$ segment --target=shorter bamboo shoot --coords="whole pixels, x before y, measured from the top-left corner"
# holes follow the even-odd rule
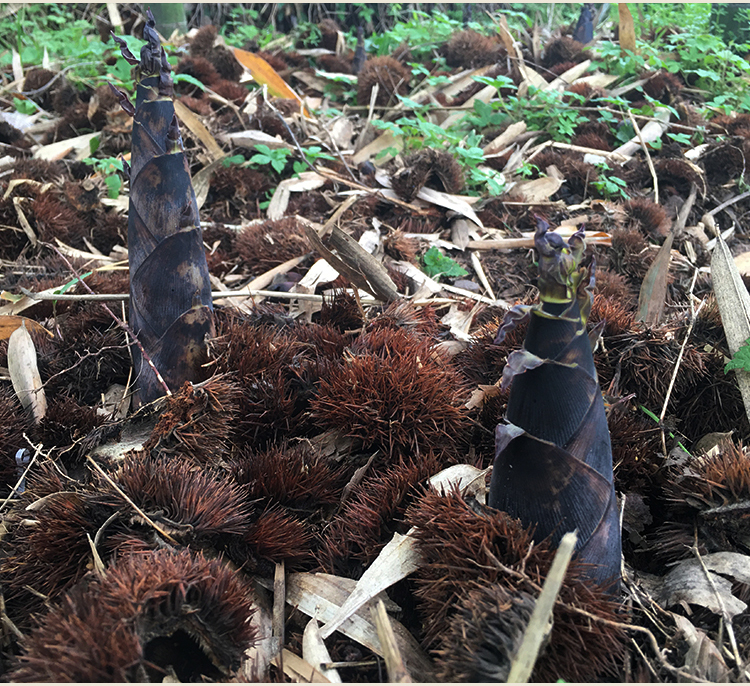
[[[547,223],[540,220],[534,241],[539,257],[540,306],[518,306],[508,314],[495,341],[500,342],[522,317],[530,318],[524,349],[511,353],[503,372],[502,385],[511,387],[505,422],[496,428],[496,452],[488,504],[535,527],[535,541],[549,538],[556,547],[566,532],[577,531],[576,559],[591,564],[590,577],[615,591],[619,584],[621,549],[618,511],[613,481],[612,455],[607,420],[586,323],[593,299],[594,265],[579,267],[585,248],[582,230],[575,233],[566,245],[561,237],[549,231]]]

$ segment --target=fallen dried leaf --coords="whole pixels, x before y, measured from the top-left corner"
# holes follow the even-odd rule
[[[671,250],[674,234],[670,232],[645,276],[640,290],[637,320],[642,321],[648,326],[652,327],[658,324],[662,316],[665,304],[667,288],[667,280],[671,255]]]
[[[681,603],[687,603],[702,606],[719,615],[725,615],[730,619],[746,610],[748,605],[732,594],[732,582],[716,573],[709,571],[707,575],[698,559],[690,559],[681,562],[663,578],[658,593],[658,599],[666,608]],[[703,560],[709,570],[726,574],[746,583],[750,577],[750,556],[733,553],[719,553],[703,556]]]
[[[309,113],[305,110],[301,99],[276,72],[271,65],[258,55],[238,48],[234,48],[234,53],[235,57],[242,66],[249,70],[255,80],[260,86],[267,85],[269,94],[280,98],[293,99],[299,102],[305,116],[309,116]]]
[[[31,412],[37,423],[45,416],[47,408],[46,397],[38,369],[36,352],[33,341],[23,322],[9,337],[7,356],[9,372],[14,390],[23,407]]]
[[[421,559],[416,547],[414,540],[408,533],[404,535],[395,532],[393,537],[365,572],[357,583],[353,592],[332,619],[321,629],[321,635],[326,638],[339,628],[343,622],[379,593],[404,578],[418,569]]]
[[[54,337],[54,334],[35,321],[27,318],[13,315],[0,315],[0,340],[8,339],[15,330],[24,325],[30,331],[44,332],[51,337]]]
[[[734,355],[750,336],[750,296],[735,265],[731,252],[722,237],[717,234],[717,241],[711,260],[711,272],[713,287],[730,353]],[[738,368],[735,373],[744,403],[746,413],[750,418],[750,372]],[[713,218],[705,215],[702,222],[707,226],[713,225]]]
[[[313,617],[306,625],[303,633],[302,644],[302,657],[307,662],[315,669],[325,676],[331,683],[343,683],[336,669],[325,669],[320,664],[331,662],[331,657],[320,634],[317,619]]]
[[[185,125],[200,141],[206,148],[213,162],[223,159],[226,155],[213,136],[195,113],[194,113],[179,100],[175,100],[174,105],[175,111],[178,117]]]
[[[619,42],[622,50],[628,50],[634,53],[636,52],[636,39],[633,19],[627,4],[625,3],[618,3],[619,21]]]

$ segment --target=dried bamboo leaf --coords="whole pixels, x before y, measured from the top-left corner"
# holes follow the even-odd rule
[[[278,184],[267,209],[266,215],[268,219],[277,220],[285,216],[291,192],[303,192],[313,190],[321,187],[326,182],[325,178],[315,172],[310,171],[301,173],[297,178],[286,179]]]
[[[591,64],[591,60],[586,60],[575,65],[556,78],[543,88],[546,90],[562,90],[574,82],[585,74]]]
[[[513,197],[518,196],[524,201],[532,204],[545,201],[557,192],[562,185],[563,181],[551,176],[545,176],[537,179],[533,179],[520,182],[514,185],[511,190]]]
[[[503,149],[515,141],[520,135],[526,131],[527,127],[526,122],[520,121],[510,125],[499,135],[484,147],[483,151],[485,155],[496,153]]]
[[[378,601],[371,609],[372,615],[378,632],[378,636],[383,649],[389,683],[412,683],[412,679],[405,666],[399,650],[396,639],[383,603],[382,601]]]
[[[627,50],[636,53],[636,41],[634,23],[631,13],[626,3],[618,3],[619,21],[619,42],[622,50]]]
[[[23,81],[24,78],[23,73],[23,68],[21,59],[20,55],[15,48],[11,48],[12,56],[12,69],[14,80],[19,83]]]
[[[196,115],[179,100],[175,100],[174,105],[175,111],[178,117],[185,125],[200,141],[206,148],[213,162],[223,159],[226,155],[213,136]]]
[[[684,669],[702,681],[717,683],[727,682],[729,674],[729,670],[720,651],[704,631],[696,628],[688,618],[675,613],[671,613],[677,627],[684,635],[689,647],[688,652],[685,657],[685,665]]]
[[[97,132],[82,135],[42,146],[35,151],[33,155],[33,159],[41,159],[50,161],[64,159],[70,152],[75,151],[75,156],[77,160],[81,160],[91,155],[91,141],[101,135]]]
[[[0,340],[8,339],[17,328],[25,326],[28,331],[44,332],[51,337],[54,337],[54,334],[35,321],[27,318],[14,315],[0,315]]]
[[[726,611],[726,617],[730,619],[746,610],[748,605],[732,594],[732,582],[716,573],[704,570],[699,559],[690,559],[681,562],[663,578],[659,589],[658,600],[666,608],[684,602],[705,607],[715,614],[723,616]],[[733,565],[726,566],[717,561],[713,566],[716,570],[735,577]],[[745,558],[742,564],[746,569],[750,561],[750,556],[740,556]],[[712,556],[705,556],[704,559]]]
[[[273,664],[279,668],[283,667],[284,674],[294,683],[330,683],[329,679],[303,659],[298,656],[287,649],[283,649],[282,654],[274,659]]]
[[[9,336],[7,355],[9,372],[14,390],[24,409],[29,410],[37,423],[46,415],[47,403],[37,364],[37,357],[35,347],[30,335],[23,323]]]
[[[389,131],[387,131],[358,151],[352,158],[352,163],[358,165],[376,155],[390,148],[394,148],[398,151],[403,150],[404,142],[402,137],[398,137]],[[385,155],[379,158],[381,162],[385,162],[393,156]]]
[[[656,107],[654,118],[647,123],[641,130],[641,137],[636,135],[629,141],[620,146],[614,151],[607,154],[611,159],[617,159],[617,155],[629,157],[635,154],[641,147],[640,137],[643,138],[644,143],[650,143],[662,137],[669,127],[669,122],[671,114],[668,108],[662,107]]]
[[[320,634],[318,623],[316,619],[312,617],[306,625],[303,633],[302,646],[302,657],[306,661],[327,678],[332,683],[343,683],[336,669],[325,669],[320,664],[331,662],[331,657]]]
[[[267,145],[270,149],[278,149],[283,148],[291,150],[294,149],[292,145],[281,139],[261,131],[251,130],[248,130],[221,135],[219,136],[220,140],[250,149],[254,148],[257,144]]]
[[[429,485],[444,495],[454,487],[464,494],[473,496],[483,502],[487,488],[485,481],[490,469],[480,470],[470,464],[459,464],[446,468],[428,480]]]
[[[343,622],[378,594],[415,571],[419,568],[421,559],[416,547],[414,540],[408,533],[404,535],[395,532],[393,538],[384,548],[358,581],[353,592],[332,619],[321,629],[321,635],[326,638],[339,628]]]
[[[671,255],[671,249],[674,237],[674,233],[670,231],[643,280],[639,295],[637,320],[643,322],[650,327],[656,326],[661,319],[665,304],[667,289],[667,281]]]
[[[714,291],[719,309],[730,353],[734,355],[750,336],[750,296],[737,269],[730,251],[721,235],[717,233],[717,242],[712,255],[710,267]],[[750,417],[750,372],[736,368],[735,373],[741,393],[747,416]]]
[[[333,619],[356,586],[356,582],[351,579],[325,574],[295,573],[289,575],[287,581],[287,602],[300,611],[323,622]],[[383,654],[376,628],[371,620],[369,610],[367,606],[361,608],[342,623],[337,630],[379,655]],[[410,672],[425,679],[431,671],[431,665],[429,660],[409,631],[395,619],[391,621],[399,649]],[[374,597],[383,601],[390,612],[400,609],[388,599],[384,592]]]

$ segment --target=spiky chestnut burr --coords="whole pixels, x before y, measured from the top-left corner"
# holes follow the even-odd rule
[[[416,593],[423,622],[425,647],[437,649],[439,668],[446,674],[469,669],[488,677],[491,670],[499,672],[508,659],[501,644],[495,644],[492,651],[484,652],[482,636],[507,635],[510,648],[516,645],[519,623],[489,611],[488,604],[499,598],[492,588],[501,588],[515,602],[529,596],[537,598],[556,552],[545,542],[533,544],[531,530],[523,527],[519,521],[454,491],[443,495],[431,490],[413,504],[406,513],[407,523],[417,528],[414,534],[423,564],[415,574]],[[620,624],[619,603],[586,577],[586,565],[573,561],[570,565],[553,613],[553,627],[547,646],[540,655],[533,673],[533,680],[554,681],[560,678],[571,681],[590,682],[619,676],[627,637]],[[486,611],[472,634],[455,643],[456,631],[466,627],[465,617]],[[480,598],[470,596],[472,590],[482,587]],[[592,616],[607,620],[610,624],[593,621]]]
[[[512,382],[505,421],[496,428],[496,451],[488,504],[519,519],[527,526],[535,526],[535,541],[549,537],[555,546],[567,531],[578,530],[577,558],[591,565],[590,576],[598,583],[618,589],[621,554],[619,522],[613,481],[612,456],[607,421],[586,325],[593,298],[593,271],[579,266],[585,249],[582,230],[574,234],[566,245],[559,235],[548,232],[549,225],[540,219],[534,241],[539,258],[540,305],[512,309],[498,333],[496,342],[502,341],[508,330],[521,318],[530,318],[524,349],[511,353],[503,371],[502,386],[507,388]]]
[[[50,611],[39,628],[28,637],[19,667],[10,676],[15,681],[159,681],[172,669],[181,681],[229,676],[239,668],[245,650],[251,646],[256,632],[248,622],[253,612],[249,589],[236,573],[219,560],[208,560],[201,554],[184,549],[179,551],[161,550],[129,555],[108,569],[105,578],[92,577],[87,587],[80,587],[66,596],[62,603]]]

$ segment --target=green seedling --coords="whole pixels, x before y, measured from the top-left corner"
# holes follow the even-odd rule
[[[730,361],[725,364],[724,371],[726,375],[730,370],[737,369],[745,371],[750,371],[750,338],[748,338],[745,343],[737,351]]]
[[[432,246],[425,254],[422,259],[423,265],[423,271],[432,278],[435,278],[442,275],[450,278],[454,278],[467,275],[468,271],[462,267],[453,259],[442,254],[436,246]]]
[[[121,159],[111,157],[100,159],[89,157],[83,160],[83,162],[90,165],[94,170],[102,175],[104,182],[107,187],[107,191],[109,199],[116,199],[119,195],[122,185],[122,179],[120,174],[123,170],[123,163]],[[93,147],[92,155],[99,143]]]

